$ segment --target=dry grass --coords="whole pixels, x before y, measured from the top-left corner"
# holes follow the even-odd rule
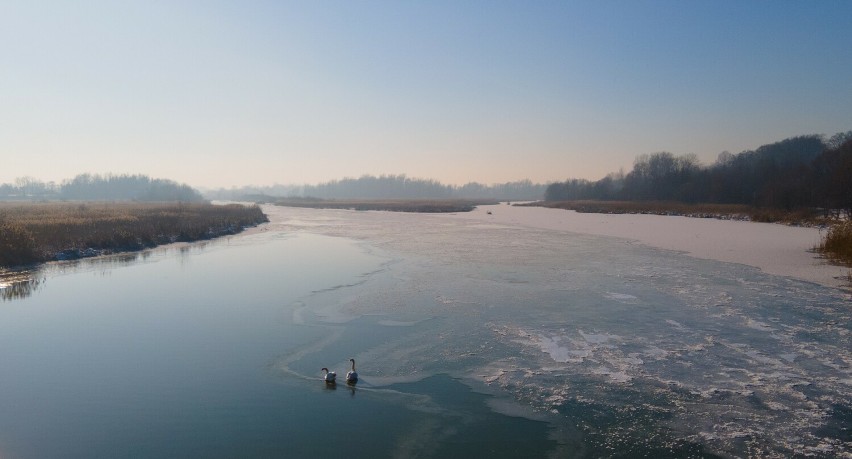
[[[829,228],[827,233],[818,247],[817,250],[832,261],[844,264],[848,266],[852,266],[852,221],[847,221],[833,225]]]
[[[498,201],[478,201],[449,199],[445,200],[372,200],[368,199],[360,200],[355,199],[349,200],[330,200],[294,198],[276,200],[274,204],[281,206],[326,209],[347,209],[363,211],[372,210],[403,212],[436,213],[457,212],[465,212],[472,211],[477,205],[496,204]]]
[[[0,203],[0,266],[12,266],[65,258],[74,258],[85,255],[135,250],[177,241],[193,241],[241,231],[245,226],[252,226],[267,220],[259,208],[238,205],[216,206],[205,203],[88,203]]]

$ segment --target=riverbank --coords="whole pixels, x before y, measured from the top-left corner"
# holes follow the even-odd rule
[[[427,213],[437,213],[468,212],[480,205],[497,204],[497,200],[469,200],[447,199],[337,199],[286,198],[288,199],[278,199],[272,203],[278,206],[323,209],[336,209],[366,211],[381,211]]]
[[[848,286],[849,268],[831,264],[814,251],[826,232],[818,227],[794,226],[746,221],[645,214],[620,214],[584,213],[556,208],[511,206],[505,205],[481,206],[470,213],[456,214],[452,218],[478,220],[490,223],[623,238],[654,247],[683,252],[695,257],[742,264],[758,268],[767,273],[794,278],[832,287]]]
[[[741,204],[690,204],[677,202],[577,200],[573,201],[537,201],[518,205],[525,206],[533,206],[571,210],[581,213],[626,214],[643,214],[669,216],[681,216],[697,218],[711,218],[725,220],[735,220],[768,223],[778,223],[805,226],[816,226],[830,224],[837,219],[813,209],[804,209],[788,210],[755,207]]]
[[[245,228],[269,221],[259,207],[234,204],[220,205],[201,203],[70,202],[31,203],[4,203],[0,204],[0,267],[14,267],[49,261],[83,258],[121,252],[135,251],[175,242],[192,242],[240,232]]]

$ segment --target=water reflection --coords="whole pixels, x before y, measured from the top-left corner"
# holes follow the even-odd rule
[[[54,267],[62,269],[72,268],[107,267],[116,267],[125,266],[140,260],[145,260],[149,258],[153,252],[151,249],[139,252],[125,252],[97,257],[63,261],[55,264],[47,265],[50,267]]]
[[[144,261],[152,256],[155,250],[147,250],[139,252],[127,252],[88,258],[52,262],[40,265],[30,269],[12,270],[0,270],[0,301],[12,301],[30,297],[45,283],[49,273],[71,273],[93,269],[104,269],[103,274],[107,273],[109,269],[129,265],[138,261]]]
[[[45,280],[44,276],[35,276],[30,272],[17,272],[10,275],[7,273],[0,273],[0,300],[5,301],[10,301],[29,297]]]
[[[350,397],[354,398],[356,391],[356,382],[346,382],[345,384],[341,384],[340,387],[345,389],[350,392]],[[325,381],[325,390],[330,391],[336,391],[338,388],[338,384],[335,382],[331,382]]]

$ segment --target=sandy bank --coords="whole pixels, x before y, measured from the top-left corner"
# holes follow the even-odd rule
[[[833,287],[842,287],[849,269],[828,264],[811,250],[820,240],[820,230],[816,228],[790,227],[774,224],[670,216],[619,214],[588,214],[565,210],[534,207],[516,207],[505,205],[482,206],[471,212],[441,217],[479,220],[499,224],[625,238],[654,247],[685,252],[692,256],[754,266],[770,274],[785,276]]]

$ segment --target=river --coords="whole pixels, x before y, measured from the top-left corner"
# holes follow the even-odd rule
[[[849,293],[765,272],[749,266],[697,258],[612,238],[429,215],[301,209],[268,208],[272,222],[244,234],[205,243],[164,247],[142,253],[50,264],[27,276],[0,281],[0,458],[93,457],[299,457],[342,454],[352,457],[582,457],[631,456],[680,457],[813,455],[831,457],[852,454],[852,385]],[[361,377],[357,385],[327,385],[320,379],[322,366],[344,375],[353,357]]]

